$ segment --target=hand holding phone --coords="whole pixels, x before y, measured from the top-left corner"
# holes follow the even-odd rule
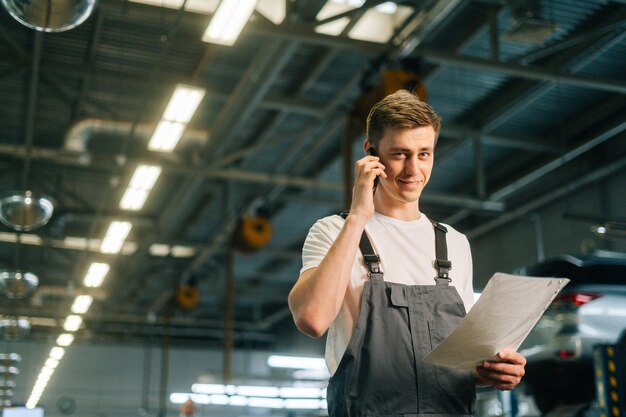
[[[378,157],[378,155],[376,149],[372,146],[371,146],[367,149],[367,153],[372,156]],[[380,179],[380,176],[376,176],[374,180],[373,192],[375,193],[377,187]]]

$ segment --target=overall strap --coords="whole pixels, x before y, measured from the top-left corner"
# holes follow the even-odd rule
[[[361,236],[359,246],[361,252],[363,256],[364,261],[368,269],[368,276],[371,278],[378,278],[383,279],[383,273],[380,269],[380,258],[378,254],[376,254],[371,243],[364,229]],[[339,215],[345,220],[350,212],[347,211],[342,211]]]
[[[438,285],[447,286],[451,280],[449,276],[449,271],[452,267],[451,263],[448,259],[446,238],[447,228],[439,223],[431,220],[434,227],[435,234],[436,256],[434,263],[434,267],[437,271],[437,275],[434,279]]]

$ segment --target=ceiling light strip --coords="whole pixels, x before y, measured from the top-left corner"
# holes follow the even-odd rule
[[[86,274],[83,280],[83,284],[87,287],[99,287],[103,281],[110,269],[110,265],[106,263],[99,263],[95,262],[90,265]]]
[[[256,6],[258,0],[222,0],[211,20],[202,38],[203,41],[230,46],[234,44],[250,17]]]
[[[323,370],[327,369],[324,358],[312,357],[284,356],[285,355],[270,355],[267,362],[270,367],[297,369],[306,369]]]
[[[129,233],[132,228],[132,224],[130,222],[120,221],[112,221],[101,244],[100,250],[104,253],[118,254],[121,249]]]
[[[65,354],[65,349],[56,345],[51,350],[37,378],[30,395],[26,403],[26,407],[30,409],[35,408],[41,397],[48,383]]]
[[[198,87],[184,84],[178,84],[165,110],[162,118],[148,144],[148,149],[153,151],[170,152],[175,148],[205,95],[206,90]]]
[[[120,204],[120,208],[127,210],[140,210],[143,206],[150,192],[154,186],[161,172],[161,167],[157,166],[139,165],[136,169],[122,198]]]

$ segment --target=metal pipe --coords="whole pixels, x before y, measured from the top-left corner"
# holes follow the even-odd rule
[[[162,340],[160,384],[159,405],[159,417],[166,417],[167,413],[168,392],[167,385],[168,387],[169,367],[169,343],[170,339],[169,328],[169,318],[171,314],[170,307],[166,315],[165,333]]]
[[[233,340],[234,318],[234,285],[235,263],[235,250],[231,243],[227,256],[227,270],[226,279],[225,302],[224,336],[223,361],[223,383],[229,383],[232,376],[232,362]]]
[[[133,130],[133,123],[126,121],[115,121],[102,119],[90,118],[75,123],[68,131],[65,137],[63,149],[73,152],[84,153],[88,153],[88,144],[94,134],[105,134],[118,135],[123,139]],[[209,132],[206,130],[186,129],[182,138],[182,140],[192,141],[201,146],[205,146],[209,138]],[[138,139],[148,138],[155,131],[155,126],[151,124],[138,124],[135,128],[135,133],[134,137]]]
[[[27,190],[31,160],[30,155],[34,137],[34,128],[38,86],[39,84],[39,77],[43,37],[41,31],[34,31],[34,38],[33,66],[31,73],[29,89],[28,106],[25,130],[25,147],[26,151],[21,186],[23,191]]]
[[[533,213],[530,218],[533,223],[534,227],[536,244],[537,258],[537,263],[543,262],[545,258],[545,253],[543,233],[541,216],[537,213]]]
[[[499,49],[498,26],[498,15],[497,10],[495,6],[490,6],[488,9],[489,36],[490,51],[491,55],[491,59],[496,62],[499,61]]]
[[[144,350],[143,378],[142,389],[142,407],[143,411],[147,413],[149,409],[150,403],[150,386],[151,374],[152,354],[152,350],[150,345],[146,343]]]
[[[483,153],[482,144],[479,139],[475,138],[473,142],[474,147],[475,159],[476,181],[477,194],[480,199],[484,199],[486,195],[486,188],[485,173],[483,157]]]

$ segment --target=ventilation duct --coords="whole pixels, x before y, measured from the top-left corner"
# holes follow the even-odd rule
[[[87,119],[77,123],[71,127],[66,136],[64,143],[64,150],[82,154],[81,161],[85,165],[89,164],[90,160],[88,146],[94,135],[99,134],[118,136],[123,140],[130,134],[134,123],[122,121],[115,121],[99,119]],[[208,142],[209,136],[208,131],[202,130],[186,129],[181,141],[185,141],[197,144],[203,146]],[[134,137],[147,141],[155,129],[155,125],[144,124],[140,124],[135,127]]]

